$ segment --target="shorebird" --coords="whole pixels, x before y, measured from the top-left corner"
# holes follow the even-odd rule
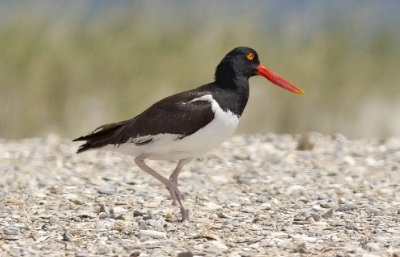
[[[193,159],[220,145],[223,141],[233,134],[249,98],[249,78],[256,75],[260,75],[277,85],[296,94],[305,94],[301,89],[275,73],[260,63],[257,52],[249,47],[237,47],[228,53],[217,66],[215,74],[215,81],[191,90],[175,94],[158,101],[146,110],[132,119],[100,126],[88,135],[80,137],[72,141],[87,141],[79,147],[77,153],[91,149],[108,148],[134,156],[138,167],[158,180],[167,188],[174,203],[179,205],[182,216],[182,221],[189,220],[189,213],[186,207],[181,193],[178,188],[178,176],[184,166]],[[177,166],[168,178],[161,175],[145,163],[145,159],[164,160],[178,160]]]

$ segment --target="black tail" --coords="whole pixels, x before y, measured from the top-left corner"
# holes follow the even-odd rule
[[[87,141],[82,145],[81,145],[77,151],[77,154],[87,150],[92,149],[99,148],[105,146],[109,144],[122,144],[121,139],[123,138],[122,127],[126,122],[131,121],[129,120],[120,122],[109,124],[104,125],[97,128],[91,133],[85,136],[82,136],[73,140],[74,141]]]

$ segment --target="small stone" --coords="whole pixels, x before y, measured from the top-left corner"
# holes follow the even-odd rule
[[[212,180],[217,183],[221,184],[225,184],[230,182],[230,178],[226,176],[220,175],[214,175],[216,176],[212,176]]]
[[[392,257],[396,257],[400,256],[400,248],[390,248],[385,252],[389,255],[388,256]]]
[[[341,238],[339,238],[337,234],[333,234],[330,238],[332,242],[337,243],[343,241]]]
[[[110,219],[103,219],[105,220],[100,220],[96,221],[95,225],[96,229],[101,230],[111,230],[109,229],[113,228],[114,224],[115,221]]]
[[[312,206],[312,210],[317,211],[321,210],[321,205],[319,204],[315,204]]]
[[[117,215],[117,213],[116,215],[113,208],[110,209],[110,214],[109,216],[114,219],[119,220],[124,220],[124,216],[121,214]]]
[[[346,164],[353,166],[357,163],[356,162],[353,157],[349,156],[345,156],[343,159]]]
[[[346,212],[351,211],[355,209],[357,209],[357,208],[356,204],[352,203],[345,203],[347,204],[343,204],[339,206],[340,207],[336,209],[336,211],[341,212]]]
[[[152,219],[152,216],[150,215],[145,215],[144,217],[143,215],[143,220],[147,220]]]
[[[303,134],[298,141],[297,144],[296,150],[303,151],[309,151],[313,150],[314,146],[310,139],[310,136],[306,134]]]
[[[184,252],[178,253],[177,257],[193,257],[194,256],[192,252],[188,251],[186,252]]]
[[[332,207],[332,203],[328,202],[321,202],[320,205],[320,207],[325,208],[331,208]]]
[[[221,212],[218,212],[217,214],[218,218],[228,218],[228,217],[225,213]]]
[[[108,217],[108,214],[105,212],[100,212],[98,216],[99,216],[100,219],[104,219]]]
[[[139,233],[139,237],[149,237],[155,239],[162,239],[166,238],[166,234],[165,232],[161,232],[152,230],[140,230]]]
[[[97,192],[101,194],[112,195],[116,194],[119,191],[115,188],[107,188],[103,189],[98,189]]]
[[[49,231],[50,229],[49,225],[47,224],[43,224],[41,228],[43,231]]]
[[[129,211],[125,208],[120,206],[116,206],[112,208],[113,214],[115,217],[119,217],[127,213]]]
[[[167,256],[162,250],[162,248],[155,248],[155,249],[151,251],[151,253],[150,257],[167,257]]]
[[[312,213],[311,216],[314,220],[315,221],[320,221],[321,220],[321,216],[315,213]]]
[[[370,242],[368,243],[364,246],[366,250],[371,251],[379,251],[380,249],[379,245],[376,243]]]
[[[331,209],[329,210],[323,214],[320,216],[325,219],[330,218],[333,216],[333,209]]]
[[[76,216],[72,216],[74,217],[71,217],[71,221],[72,220],[76,222],[81,222],[81,218]]]
[[[85,212],[78,215],[78,217],[82,219],[93,219],[95,218],[95,214],[93,213],[89,213]]]
[[[307,251],[305,243],[303,243],[299,245],[293,249],[293,252],[296,253],[307,253]]]
[[[223,242],[219,240],[214,240],[216,241],[211,241],[212,246],[213,245],[218,249],[224,251],[224,250],[228,250],[228,247]]]
[[[55,215],[54,215],[50,217],[49,222],[51,224],[57,224],[59,221],[58,217]]]
[[[158,231],[163,231],[164,225],[164,220],[159,220],[149,219],[144,221],[146,225],[151,227]]]
[[[215,203],[209,201],[205,203],[205,206],[210,210],[215,210],[222,209],[222,206],[219,205]]]
[[[58,194],[59,192],[59,191],[56,187],[52,186],[49,188],[50,193],[54,194]]]
[[[165,231],[168,232],[172,232],[177,230],[177,227],[173,225],[168,224],[165,228]]]
[[[73,237],[74,236],[70,233],[66,231],[66,232],[63,233],[62,237],[63,241],[71,241]]]
[[[106,205],[102,204],[99,205],[100,208],[98,212],[100,212],[98,213],[104,212],[108,215],[109,215],[109,211]]]
[[[328,226],[328,223],[327,222],[319,221],[318,222],[314,222],[313,225],[319,228],[324,229]]]
[[[140,251],[136,251],[132,253],[128,256],[131,257],[139,257],[140,255]]]
[[[121,232],[124,230],[125,226],[123,222],[121,221],[117,221],[114,223],[113,230],[115,230]]]
[[[286,190],[286,194],[291,195],[295,194],[296,195],[303,194],[304,190],[304,186],[298,185],[293,185],[289,187]]]
[[[166,213],[164,216],[165,219],[169,220],[173,220],[174,216],[170,213]]]
[[[358,231],[359,230],[353,223],[349,222],[347,222],[345,226],[346,229],[351,230]]]
[[[89,255],[89,252],[86,250],[81,250],[77,252],[76,252],[75,256],[78,257],[85,257]]]
[[[18,234],[19,232],[19,230],[15,228],[11,227],[6,227],[2,229],[4,234],[11,236],[14,236]]]
[[[72,202],[77,205],[82,205],[84,203],[82,199],[77,198],[75,199],[71,199]]]
[[[97,245],[97,249],[96,249],[98,252],[99,253],[103,256],[108,255],[106,254],[110,252],[110,247],[104,242],[100,241]]]
[[[377,255],[370,253],[364,253],[363,252],[362,257],[379,257],[382,255]]]
[[[134,209],[133,216],[135,216],[133,217],[144,216],[145,213],[135,210]]]

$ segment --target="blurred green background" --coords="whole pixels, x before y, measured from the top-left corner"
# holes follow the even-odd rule
[[[212,81],[215,67],[226,53],[237,46],[250,46],[257,50],[263,64],[301,87],[307,94],[303,96],[292,94],[277,87],[260,77],[251,78],[250,100],[242,118],[238,133],[300,133],[315,131],[329,134],[339,132],[353,138],[366,137],[382,138],[400,135],[400,1],[344,1],[312,0],[290,1],[286,0],[250,1],[88,1],[0,1],[0,137],[13,138],[42,136],[54,132],[68,138],[79,136],[102,124],[130,118],[139,113],[155,101],[173,93],[193,88]]]

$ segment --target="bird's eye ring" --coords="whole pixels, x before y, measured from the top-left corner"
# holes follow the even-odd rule
[[[251,53],[251,52],[247,54],[246,57],[248,60],[252,61],[254,58],[254,53]]]

